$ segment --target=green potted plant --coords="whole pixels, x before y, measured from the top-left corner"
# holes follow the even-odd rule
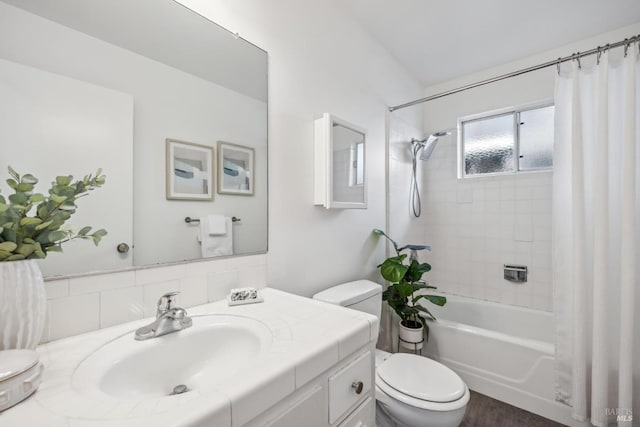
[[[92,227],[88,226],[79,229],[63,228],[64,223],[77,211],[76,200],[89,194],[88,192],[104,184],[106,178],[99,169],[95,175],[87,175],[81,180],[73,181],[73,176],[58,176],[51,184],[48,196],[33,191],[39,179],[30,174],[20,175],[9,166],[8,170],[11,178],[6,181],[15,194],[8,196],[8,201],[0,194],[0,261],[13,261],[36,258],[45,258],[48,252],[62,252],[62,244],[75,239],[91,239],[96,246],[107,233],[104,229],[97,230],[91,233]]]
[[[422,280],[422,276],[432,269],[429,263],[421,262],[417,259],[417,251],[424,250],[430,250],[430,246],[420,245],[407,245],[399,247],[397,243],[381,230],[374,228],[373,233],[380,236],[384,236],[392,245],[395,251],[395,256],[390,257],[378,266],[382,277],[390,283],[382,295],[383,300],[387,303],[400,318],[400,343],[403,347],[413,350],[421,350],[424,335],[428,338],[428,328],[427,319],[434,320],[433,314],[425,307],[418,303],[423,299],[439,306],[445,306],[447,297],[427,294],[421,291],[429,289],[437,289]],[[403,251],[409,251],[410,255],[406,253]]]
[[[96,246],[107,233],[103,228],[92,232],[92,227],[71,228],[64,225],[77,210],[76,201],[105,183],[105,177],[99,169],[95,175],[87,175],[82,179],[74,180],[72,176],[58,176],[51,184],[47,195],[34,192],[38,179],[30,174],[20,175],[9,166],[9,178],[6,182],[14,192],[6,198],[0,194],[0,310],[3,320],[0,324],[0,350],[14,348],[35,348],[39,341],[44,324],[46,301],[43,279],[35,259],[46,257],[49,252],[61,252],[63,244],[75,239],[91,239]]]

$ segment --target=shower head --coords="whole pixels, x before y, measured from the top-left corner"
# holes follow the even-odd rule
[[[418,154],[421,150],[420,156],[420,160],[428,160],[430,157],[440,136],[450,135],[451,132],[443,131],[430,134],[427,138],[420,140],[412,138],[410,142],[411,146],[412,172],[410,191],[410,201],[414,216],[419,217],[421,213],[421,207],[420,194],[418,182],[417,166]]]
[[[431,134],[425,139],[421,141],[422,145],[422,151],[420,155],[420,160],[428,160],[431,156],[434,150],[439,138],[443,136],[450,135],[450,132],[436,132]]]

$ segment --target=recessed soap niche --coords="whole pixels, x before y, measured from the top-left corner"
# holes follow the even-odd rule
[[[504,279],[514,283],[526,283],[528,274],[528,267],[520,265],[504,264]]]

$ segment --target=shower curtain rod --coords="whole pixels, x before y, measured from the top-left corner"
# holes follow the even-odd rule
[[[547,62],[505,74],[463,86],[419,99],[392,107],[388,107],[390,112],[447,96],[492,83],[535,71],[555,65],[559,67],[560,64],[568,61],[575,60],[579,61],[582,57],[598,54],[604,51],[621,46],[625,46],[625,56],[629,45],[640,40],[640,34],[618,42],[605,45],[583,52],[579,52]]]

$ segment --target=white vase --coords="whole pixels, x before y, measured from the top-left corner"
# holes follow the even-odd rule
[[[409,350],[416,351],[422,349],[424,339],[423,328],[411,328],[404,326],[400,321],[399,328],[399,338],[400,336],[399,344],[400,346]]]
[[[0,350],[15,349],[35,349],[41,338],[44,326],[46,313],[46,297],[43,278],[42,274],[35,260],[0,262]]]

